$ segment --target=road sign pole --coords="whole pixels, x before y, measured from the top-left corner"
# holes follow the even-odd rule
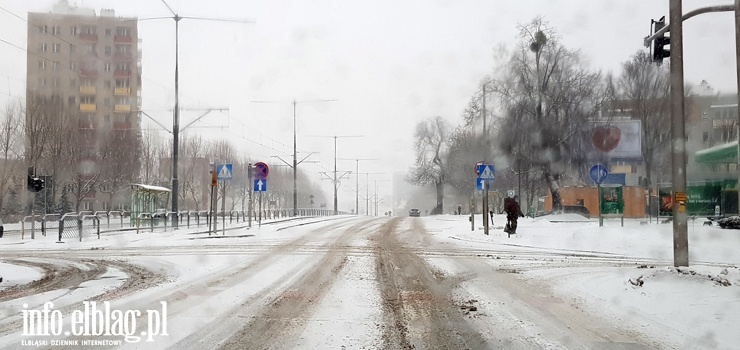
[[[225,180],[222,184],[222,226],[223,232],[222,230],[222,235],[225,235],[225,203],[226,191]]]
[[[252,223],[253,199],[253,181],[252,183],[253,172],[252,163],[248,164],[248,194],[249,198],[248,209],[248,227],[252,228],[251,227]]]
[[[485,235],[489,235],[488,204],[488,184],[485,180],[483,183],[483,205],[482,203],[483,212],[482,221],[483,219],[484,233]]]
[[[603,219],[601,207],[601,198],[600,183],[598,183],[597,186],[597,201],[599,217],[599,227],[603,227]]]
[[[262,211],[262,192],[259,192],[259,205],[258,222],[258,227],[262,228],[261,227]]]

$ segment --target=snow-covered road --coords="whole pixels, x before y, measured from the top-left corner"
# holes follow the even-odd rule
[[[592,222],[564,224],[565,237],[550,233],[545,240],[536,238],[549,223],[523,221],[520,236],[504,241],[498,231],[487,237],[471,229],[465,217],[381,218],[347,216],[330,219],[307,219],[228,231],[225,236],[211,236],[193,231],[110,235],[103,238],[57,244],[42,239],[33,241],[7,237],[0,241],[0,273],[6,280],[0,284],[0,349],[38,346],[42,348],[203,349],[413,349],[592,349],[731,348],[740,340],[733,330],[740,321],[740,273],[735,265],[715,262],[684,271],[669,268],[664,256],[652,256],[650,247],[636,251],[623,248],[634,243],[606,234],[591,246],[581,241],[575,250],[562,243],[588,229]],[[28,310],[59,310],[59,317],[47,335],[28,335]],[[95,326],[74,318],[76,312],[100,322]],[[664,235],[658,233],[646,242],[657,245]],[[88,310],[94,301],[98,310],[110,308],[97,314]],[[689,306],[680,298],[693,298]]]

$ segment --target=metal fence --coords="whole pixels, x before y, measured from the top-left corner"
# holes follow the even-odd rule
[[[249,212],[233,210],[224,213],[219,211],[215,216],[206,210],[196,211],[168,212],[163,214],[143,213],[137,218],[131,218],[126,211],[99,211],[95,212],[87,211],[76,213],[68,213],[64,215],[50,214],[24,217],[21,223],[21,237],[23,240],[28,232],[33,240],[39,230],[44,237],[50,232],[58,231],[59,240],[74,238],[80,239],[94,235],[100,236],[100,232],[125,230],[135,229],[137,233],[143,230],[147,230],[151,232],[185,227],[189,228],[203,226],[212,227],[212,220],[218,220],[220,225],[227,221],[231,224],[261,219],[276,219],[292,217],[292,209],[266,209],[261,211],[255,210]],[[298,216],[328,216],[333,215],[333,210],[326,209],[298,208]]]
[[[62,216],[58,221],[58,241],[61,242],[66,238],[75,238],[82,242],[83,237],[90,237],[96,234],[98,239],[100,238],[100,221],[98,216],[73,213],[69,213]]]

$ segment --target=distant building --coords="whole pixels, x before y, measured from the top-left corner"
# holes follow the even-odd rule
[[[99,150],[105,142],[114,139],[131,140],[118,145],[117,152],[125,152],[127,147],[135,147],[140,132],[141,80],[141,65],[136,17],[116,17],[113,9],[101,9],[98,16],[93,9],[71,6],[67,0],[60,0],[49,13],[28,13],[27,62],[27,109],[39,98],[48,101],[55,101],[57,106],[62,106],[73,115],[65,119],[64,123],[73,123],[84,141],[81,147],[85,150]],[[111,203],[114,199],[113,193],[105,198],[98,198],[107,191],[91,191],[84,201],[81,210],[102,210],[120,206],[121,203]],[[131,166],[126,170],[137,176],[138,166]],[[102,158],[90,156],[85,162],[98,162]],[[127,196],[119,194],[115,196],[124,201]],[[117,181],[103,178],[100,183]],[[35,113],[26,113],[27,118],[33,118]]]

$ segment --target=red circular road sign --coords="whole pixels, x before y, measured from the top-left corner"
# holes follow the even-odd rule
[[[269,173],[269,169],[268,165],[262,162],[258,162],[254,164],[255,171],[254,174],[255,178],[260,179],[266,179]]]
[[[480,161],[476,163],[474,167],[474,172],[477,174],[475,175],[480,175],[478,171],[479,165],[481,165],[485,163],[484,161]]]

